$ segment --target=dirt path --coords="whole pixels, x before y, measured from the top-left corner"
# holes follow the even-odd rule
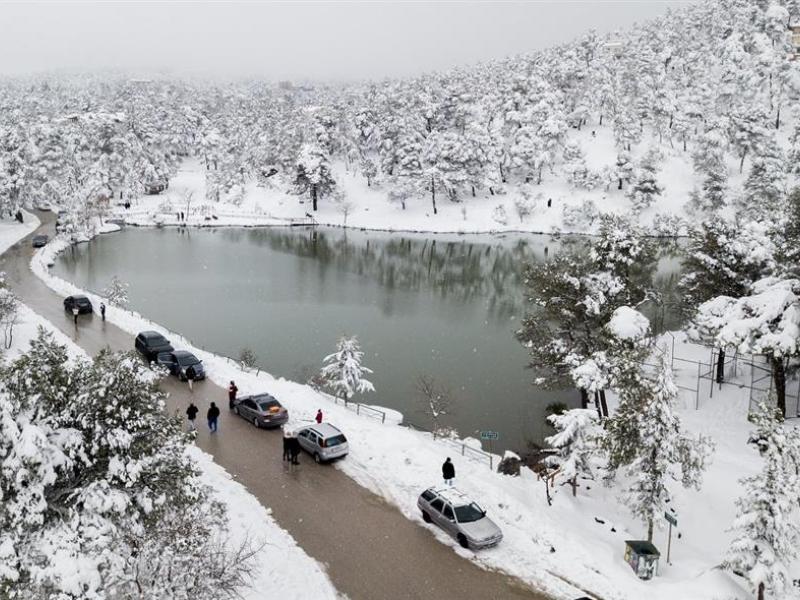
[[[482,569],[436,540],[430,532],[405,518],[399,511],[334,468],[316,465],[304,454],[298,467],[290,468],[281,460],[281,434],[275,431],[258,430],[243,420],[227,413],[226,392],[210,381],[198,382],[192,394],[185,385],[171,378],[161,385],[169,393],[168,408],[182,414],[191,399],[195,400],[203,417],[209,401],[214,400],[223,410],[219,434],[212,436],[201,425],[197,443],[271,510],[278,524],[290,533],[307,553],[325,565],[336,588],[351,599],[515,599],[546,600],[546,596],[532,590],[518,579]],[[10,284],[22,301],[69,336],[92,356],[106,346],[116,350],[133,350],[133,336],[97,317],[81,316],[77,329],[63,309],[62,300],[32,273],[29,266],[32,252],[29,236],[0,256],[0,269],[6,272]],[[52,215],[40,214],[43,225],[35,232],[53,234]],[[266,599],[270,590],[263,590]]]

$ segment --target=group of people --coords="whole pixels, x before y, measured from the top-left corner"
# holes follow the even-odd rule
[[[215,434],[218,430],[218,422],[221,412],[214,402],[212,401],[207,412],[207,419],[209,431]],[[189,431],[196,431],[197,429],[195,421],[199,411],[198,407],[191,401],[190,404],[186,411],[188,422]]]
[[[289,461],[290,464],[295,465],[299,465],[299,460],[298,460],[301,448],[300,445],[299,440],[292,430],[289,427],[283,426],[283,461]]]

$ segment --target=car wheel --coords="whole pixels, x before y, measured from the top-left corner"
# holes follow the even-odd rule
[[[424,522],[427,523],[431,523],[432,521],[431,517],[430,516],[426,511],[422,511],[422,517]]]
[[[457,538],[459,545],[463,548],[467,549],[469,548],[469,544],[467,538],[462,534],[458,534]]]
[[[319,464],[323,461],[322,460],[319,454],[315,452],[314,455],[314,459],[317,464]]]
[[[260,425],[257,417],[254,417],[253,419],[253,423],[258,429],[260,426]]]

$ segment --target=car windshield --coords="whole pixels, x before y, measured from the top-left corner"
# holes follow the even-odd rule
[[[340,435],[333,436],[329,438],[328,437],[326,441],[328,447],[339,445],[345,443],[347,441],[344,435],[340,434]]]
[[[260,401],[257,403],[262,412],[268,412],[272,409],[280,409],[280,404],[275,400],[271,400],[267,401]]]
[[[188,355],[180,355],[176,357],[179,365],[185,367],[198,364],[200,362],[197,358],[190,354]]]
[[[76,298],[75,302],[77,303],[75,304],[85,305],[89,304],[89,300],[86,298]]]
[[[470,505],[459,506],[455,508],[456,518],[459,523],[467,523],[476,521],[484,517],[484,513],[482,509],[474,503],[468,504]]]

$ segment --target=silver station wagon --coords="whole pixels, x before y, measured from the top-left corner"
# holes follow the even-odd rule
[[[480,549],[494,546],[502,540],[503,535],[499,527],[490,519],[486,515],[486,511],[454,487],[436,488],[432,487],[424,491],[420,496],[417,503],[422,513],[423,520],[427,523],[434,523],[458,541],[462,547],[472,549]]]
[[[301,448],[313,456],[316,462],[325,462],[345,456],[349,450],[347,439],[339,429],[327,423],[321,423],[303,427],[295,432]]]

